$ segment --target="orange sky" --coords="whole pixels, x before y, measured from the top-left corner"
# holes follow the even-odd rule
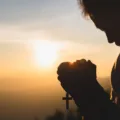
[[[119,52],[118,49],[120,49],[112,45],[108,45],[95,46],[91,44],[83,44],[72,42],[60,42],[56,44],[61,44],[59,48],[57,49],[56,50],[57,58],[54,62],[47,66],[42,66],[42,64],[40,58],[42,58],[44,63],[44,59],[47,61],[45,62],[49,62],[53,51],[47,50],[48,53],[46,53],[46,50],[41,52],[39,48],[38,51],[35,51],[34,48],[37,48],[36,47],[34,43],[36,41],[42,41],[40,40],[33,40],[32,43],[27,41],[26,43],[18,42],[5,42],[7,43],[1,42],[1,46],[3,46],[5,47],[0,49],[2,49],[1,55],[2,53],[1,60],[0,77],[17,77],[22,74],[31,77],[35,75],[33,74],[46,74],[48,70],[49,71],[55,71],[60,63],[60,62],[65,61],[75,61],[73,60],[84,58],[92,60],[97,66],[98,76],[101,77],[105,77],[110,75],[110,72],[113,64]],[[48,42],[52,44],[57,43],[54,41],[50,41]],[[46,60],[46,56],[49,56],[50,54],[50,58],[48,57],[47,59],[49,60]],[[36,52],[37,52],[37,57],[35,57]],[[45,46],[45,49],[52,49],[50,48],[46,48]],[[40,46],[41,48],[41,45],[37,45]],[[43,53],[43,58],[42,56]],[[104,65],[104,70],[103,68]],[[55,74],[57,73],[52,73]],[[33,44],[33,48],[32,46]],[[112,48],[112,52],[111,50]],[[40,51],[40,55],[39,53]]]
[[[10,2],[9,4],[1,3],[1,8],[5,13],[0,22],[0,67],[0,79],[12,79],[21,78],[26,79],[39,78],[39,76],[45,75],[45,80],[46,80],[53,76],[56,81],[56,70],[59,64],[64,61],[74,61],[78,59],[84,58],[89,59],[97,65],[97,69],[98,77],[103,77],[110,76],[111,68],[119,53],[119,48],[112,44],[107,43],[106,35],[102,31],[98,30],[90,20],[86,20],[82,15],[77,3],[76,0],[69,0],[63,1],[65,0],[57,1],[53,0],[53,2],[45,2],[41,1],[37,2],[30,1],[28,5],[24,0],[23,2],[26,7],[22,6],[23,5],[16,2]],[[42,55],[38,56],[39,52],[42,54],[42,52],[46,54],[47,51],[39,49],[35,52],[36,45],[35,47],[36,40],[41,41],[48,41],[53,44],[57,44],[60,45],[57,50],[57,58],[54,63],[45,67],[41,66],[40,57],[41,59]],[[51,47],[47,52],[48,56],[52,55],[51,51]],[[35,58],[36,52],[38,57]],[[32,6],[36,9],[31,9]],[[41,42],[38,46],[40,45],[41,49]],[[45,46],[47,45],[42,45]],[[43,61],[44,63],[44,58]],[[48,59],[49,62],[49,58]]]

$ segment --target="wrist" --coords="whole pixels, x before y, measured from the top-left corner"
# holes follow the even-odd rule
[[[84,91],[80,93],[82,94],[75,94],[73,97],[75,102],[78,107],[80,107],[80,109],[88,109],[88,108],[90,109],[94,107],[98,108],[96,109],[101,109],[107,107],[110,101],[109,96],[99,84],[98,82],[95,86],[94,84],[94,87],[91,87],[86,90],[89,92]]]

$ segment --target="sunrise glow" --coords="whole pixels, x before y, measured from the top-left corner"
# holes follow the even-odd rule
[[[39,66],[48,67],[53,65],[57,59],[58,57],[58,53],[57,55],[58,49],[57,44],[54,43],[50,41],[44,40],[35,40],[33,44],[34,52],[33,52],[36,64]]]

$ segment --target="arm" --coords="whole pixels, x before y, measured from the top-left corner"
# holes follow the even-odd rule
[[[94,94],[89,94],[93,91],[89,91],[87,95],[81,100],[79,99],[81,99],[81,95],[76,97],[77,96],[74,96],[74,100],[76,104],[80,109],[83,116],[84,116],[85,120],[120,120],[120,108],[109,99],[109,95],[105,92],[101,86],[99,84],[99,87],[93,89],[94,92],[95,90]]]
[[[120,110],[115,104],[110,101],[109,96],[103,89],[99,84],[96,79],[96,65],[94,65],[91,61],[79,60],[81,61],[77,61],[71,65],[67,62],[66,63],[62,63],[58,68],[58,78],[60,81],[62,86],[73,98],[77,106],[80,107],[81,112],[85,119],[86,120],[119,120],[120,118]]]

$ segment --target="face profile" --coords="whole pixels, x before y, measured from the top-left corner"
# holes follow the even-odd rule
[[[99,0],[87,0],[89,1],[84,0],[80,0],[80,2],[83,7],[83,13],[88,16],[90,16],[91,19],[94,23],[97,28],[105,32],[106,35],[109,43],[114,43],[114,41],[116,45],[120,46],[120,12],[119,14],[120,9],[119,5],[119,1],[113,0],[112,0],[108,2],[108,0],[103,1]]]
[[[96,27],[100,29],[105,32],[109,43],[111,43],[115,42],[116,45],[120,46],[120,32],[119,34],[120,30],[120,13],[119,15],[117,10],[119,9],[114,9],[111,11],[106,10],[107,8],[105,9],[106,11],[105,13],[103,10],[102,14],[95,15],[93,18],[91,16],[92,21],[95,23]]]

